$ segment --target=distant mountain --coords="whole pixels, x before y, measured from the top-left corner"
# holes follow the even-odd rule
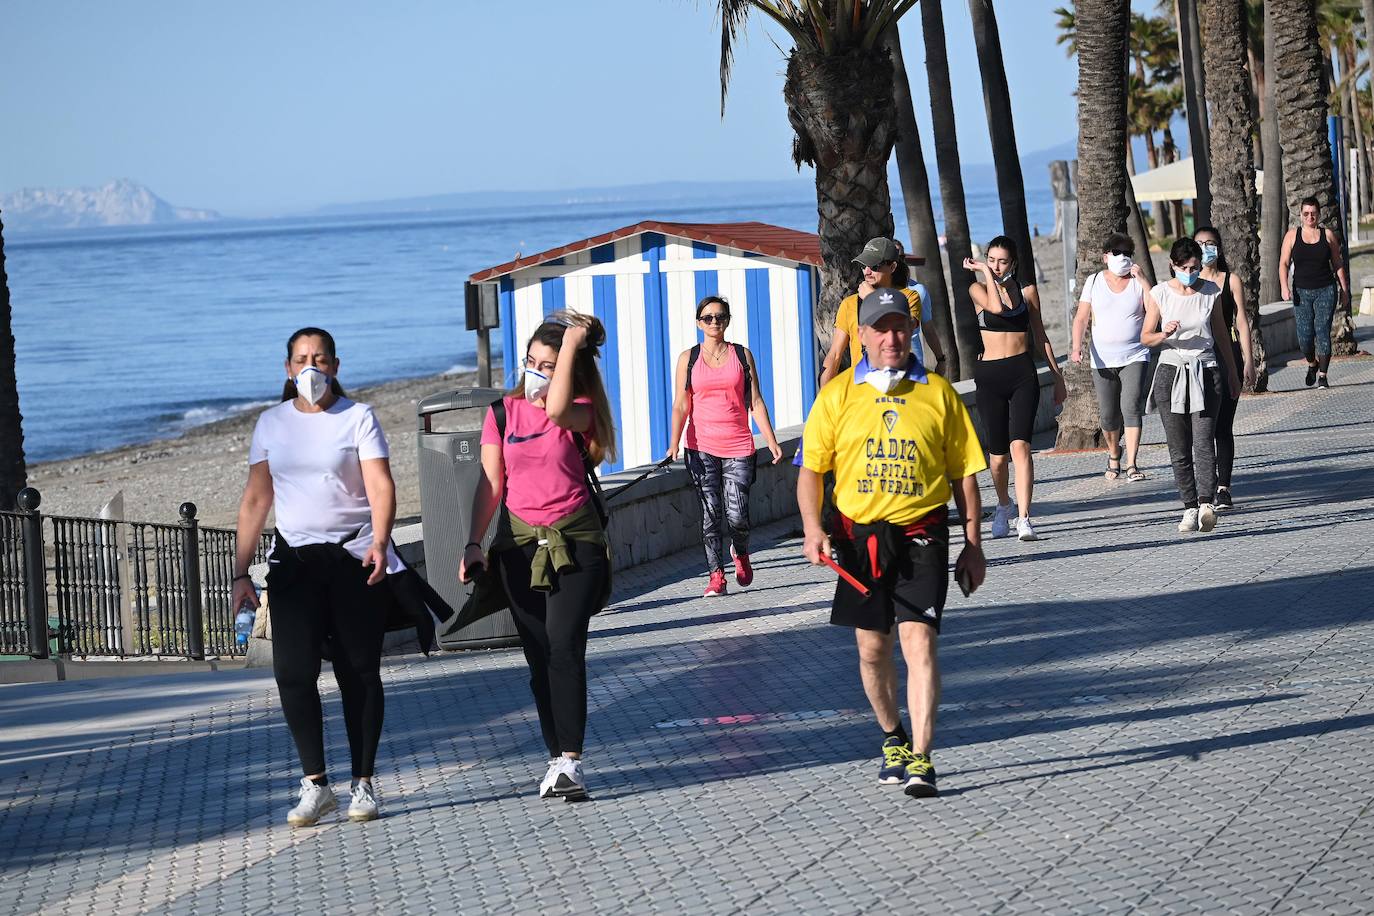
[[[210,221],[220,219],[216,211],[173,206],[136,181],[121,178],[97,188],[60,189],[25,189],[0,197],[0,212],[6,231],[45,230]]]

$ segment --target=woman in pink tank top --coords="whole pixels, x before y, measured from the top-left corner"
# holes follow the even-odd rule
[[[707,296],[697,305],[696,318],[704,340],[678,355],[670,455],[675,461],[681,450],[701,500],[703,536],[709,575],[706,598],[726,593],[724,569],[724,538],[729,533],[737,584],[748,587],[754,577],[749,560],[749,490],[755,477],[755,446],[749,419],[755,420],[776,465],[782,456],[758,382],[753,355],[744,347],[724,340],[730,317],[729,303],[720,296]]]

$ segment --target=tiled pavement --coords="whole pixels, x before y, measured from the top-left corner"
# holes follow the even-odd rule
[[[465,912],[905,912],[1369,912],[1374,909],[1374,785],[1364,767],[1374,750],[1374,610],[1373,359],[1337,363],[1331,392],[1296,391],[1300,369],[1277,372],[1277,393],[1244,400],[1238,421],[1237,509],[1210,534],[1183,536],[1157,424],[1147,431],[1144,484],[1102,481],[1102,454],[1039,458],[1038,543],[991,542],[989,582],[972,600],[952,599],[942,641],[945,694],[936,755],[943,797],[919,802],[875,784],[877,732],[858,684],[851,636],[825,624],[832,577],[803,563],[790,524],[760,533],[755,587],[703,602],[697,555],[681,555],[621,576],[617,603],[595,621],[591,646],[590,803],[541,802],[534,793],[544,762],[518,649],[403,660],[386,667],[388,709],[380,778],[385,818],[294,831],[283,824],[297,775],[269,675],[251,672],[0,687],[0,912],[102,913]],[[347,775],[347,753],[331,684],[329,736],[336,773]]]

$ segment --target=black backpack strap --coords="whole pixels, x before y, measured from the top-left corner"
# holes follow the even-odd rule
[[[733,344],[742,371],[743,385],[743,401],[746,411],[750,409],[752,402],[752,376],[747,348],[737,342]]]
[[[494,402],[490,406],[501,443],[504,444],[506,424],[506,410],[504,406],[504,398],[499,398]]]
[[[696,344],[690,348],[688,355],[688,360],[686,369],[685,390],[690,392],[692,388],[691,376],[693,367],[700,356],[701,348],[700,344]]]
[[[603,529],[608,525],[609,515],[604,494],[591,457],[588,450],[586,438],[580,433],[574,432],[573,436],[583,463],[585,480],[591,499],[602,525]]]

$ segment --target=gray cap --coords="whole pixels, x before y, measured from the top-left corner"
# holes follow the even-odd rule
[[[911,313],[907,298],[900,290],[889,288],[880,288],[870,293],[861,301],[858,311],[858,322],[860,326],[872,327],[882,318],[890,314],[901,315],[910,319]]]
[[[879,237],[868,240],[862,252],[852,260],[869,268],[873,268],[882,263],[897,261],[901,258],[901,253],[896,243],[891,238]]]

